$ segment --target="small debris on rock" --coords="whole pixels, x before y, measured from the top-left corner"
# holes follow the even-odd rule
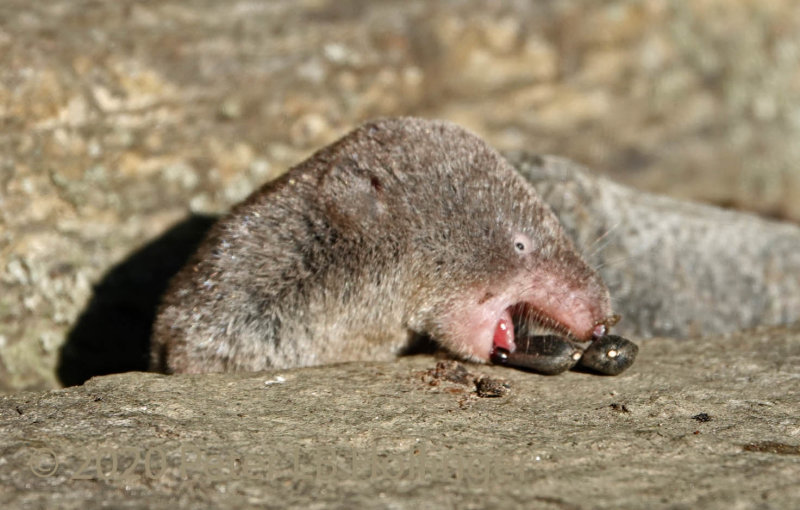
[[[486,376],[481,376],[475,381],[477,396],[483,398],[493,398],[506,396],[510,393],[511,387],[509,383],[503,379]]]
[[[630,413],[630,411],[625,404],[613,403],[611,405],[610,403],[610,408],[614,411],[624,413]]]
[[[464,366],[454,360],[438,361],[435,368],[427,370],[424,375],[431,378],[430,385],[438,385],[440,380],[444,380],[463,385],[472,385],[474,382],[474,378]]]
[[[704,412],[695,415],[691,418],[701,423],[709,422],[712,419],[710,415]]]
[[[459,362],[451,360],[437,362],[436,366],[422,373],[422,378],[429,386],[438,386],[443,382],[448,382],[470,387],[476,396],[482,398],[490,398],[506,396],[510,392],[511,386],[509,382],[500,378],[472,374]],[[456,393],[462,392],[456,388],[446,388],[445,392]]]
[[[273,379],[265,381],[263,384],[267,386],[275,384],[282,384],[286,381],[285,377],[278,375]]]
[[[763,442],[750,443],[743,446],[743,451],[781,454],[782,455],[800,455],[800,445],[791,445],[774,441],[761,441]]]

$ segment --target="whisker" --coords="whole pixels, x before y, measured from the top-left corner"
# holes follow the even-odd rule
[[[610,241],[608,238],[605,243],[598,247],[598,243],[609,236],[609,235],[621,225],[622,221],[623,220],[619,220],[618,222],[610,227],[602,234],[590,244],[583,249],[584,255],[588,259],[592,257],[607,246]],[[592,250],[591,252],[588,250]]]
[[[600,263],[593,266],[596,271],[604,267],[613,267],[621,263],[625,262],[629,262],[643,257],[651,253],[649,250],[647,250],[642,252],[634,254],[630,254],[625,256],[616,258],[617,259],[606,260]]]

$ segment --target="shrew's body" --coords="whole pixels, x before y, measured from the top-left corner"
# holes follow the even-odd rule
[[[450,123],[410,118],[383,119],[362,126],[251,195],[217,223],[193,258],[174,279],[159,311],[153,335],[152,369],[168,372],[250,371],[344,361],[390,359],[405,348],[414,335],[428,336],[459,357],[486,362],[495,348],[514,350],[514,324],[531,320],[586,341],[611,314],[607,289],[595,272],[580,258],[550,209],[496,151],[470,132]]]

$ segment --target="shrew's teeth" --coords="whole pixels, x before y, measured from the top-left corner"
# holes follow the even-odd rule
[[[514,307],[512,314],[513,321],[515,329],[515,335],[519,337],[554,334],[567,337],[573,340],[573,335],[564,326],[530,306],[522,304]]]

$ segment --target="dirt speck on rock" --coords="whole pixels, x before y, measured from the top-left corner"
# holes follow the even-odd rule
[[[452,383],[443,390],[454,393],[460,393],[466,390],[473,392],[479,398],[494,398],[507,396],[511,390],[511,383],[504,379],[483,374],[474,374],[468,371],[462,363],[452,360],[438,361],[435,367],[422,372],[422,380],[432,387],[437,387],[445,383]],[[452,384],[462,386],[467,388],[453,391]]]

